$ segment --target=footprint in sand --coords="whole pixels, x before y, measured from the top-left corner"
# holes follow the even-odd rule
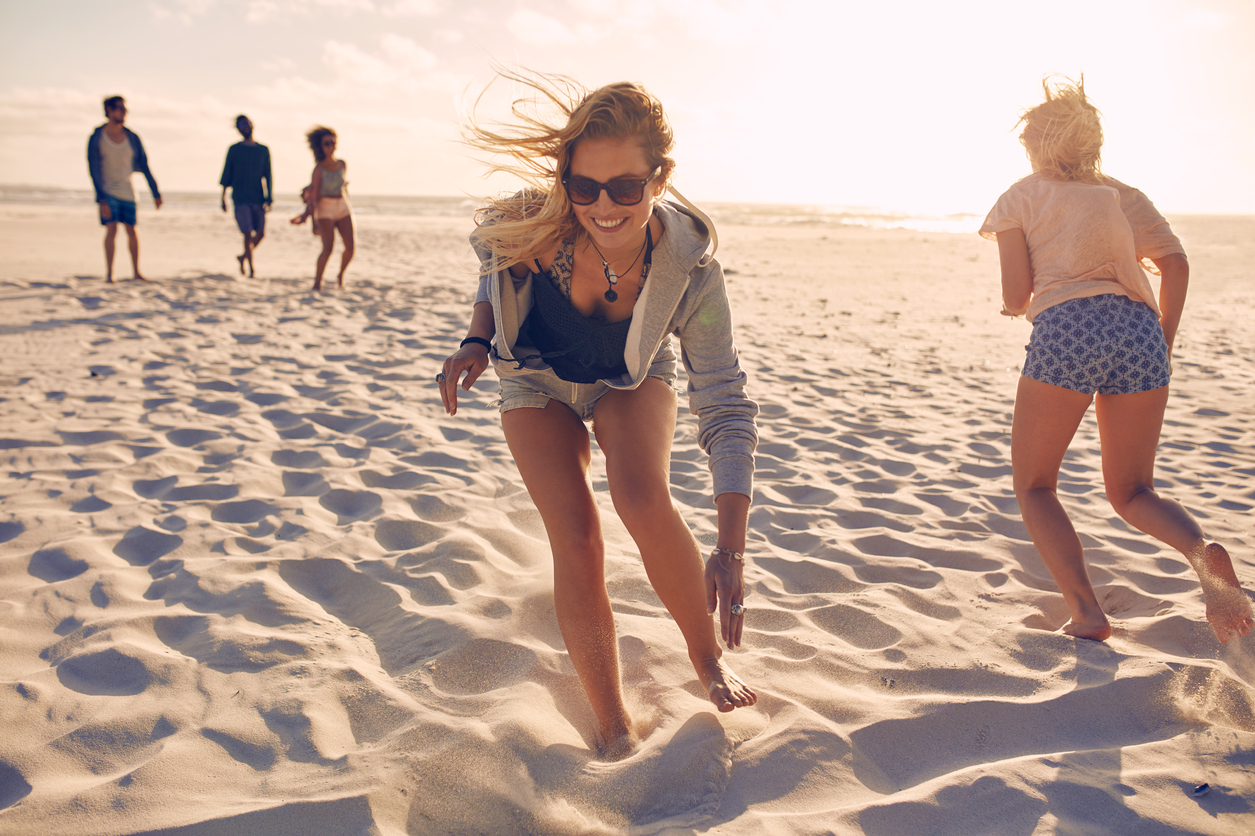
[[[53,583],[76,577],[86,571],[90,567],[86,561],[73,557],[60,548],[51,548],[38,551],[31,558],[28,568],[28,573],[46,582]]]
[[[902,633],[892,626],[881,621],[870,613],[852,606],[841,604],[837,604],[810,611],[808,616],[816,626],[847,643],[863,649],[876,650],[887,648],[897,643],[902,637]]]
[[[312,469],[330,466],[326,459],[317,451],[309,450],[276,450],[271,457],[272,463],[281,467],[287,467],[299,469]]]
[[[150,564],[179,548],[184,542],[182,537],[150,530],[141,526],[130,529],[114,547],[113,553],[135,566],[144,566]]]
[[[25,525],[18,520],[0,522],[0,543],[7,542],[15,538],[25,531]]]
[[[286,496],[320,496],[329,491],[330,487],[323,476],[318,472],[295,471],[284,471],[282,477],[283,484]]]
[[[211,517],[214,521],[241,524],[250,524],[262,520],[271,515],[278,514],[278,509],[263,501],[254,499],[223,503],[214,508]]]
[[[16,804],[28,795],[34,789],[18,769],[0,760],[0,811]]]
[[[165,437],[173,444],[178,447],[189,448],[195,447],[209,441],[223,437],[221,433],[209,430],[188,428],[169,431]]]
[[[410,551],[437,540],[445,533],[442,529],[424,522],[408,520],[383,520],[376,525],[375,540],[387,551]]]
[[[92,695],[135,695],[144,691],[153,681],[154,677],[142,661],[113,647],[70,657],[56,665],[57,675],[62,684],[76,692]]]
[[[358,491],[335,489],[327,492],[320,497],[319,505],[337,515],[339,524],[370,518],[379,513],[382,507],[382,499],[379,494],[368,491]]]

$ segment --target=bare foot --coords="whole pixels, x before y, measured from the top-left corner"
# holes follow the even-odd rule
[[[114,281],[111,277],[107,277],[105,281],[107,282],[105,283],[114,283]]]
[[[344,278],[342,274],[337,280],[337,287],[342,289],[344,285]]]
[[[316,281],[313,286],[312,290],[315,292],[321,291],[321,281]]]
[[[1075,619],[1071,619],[1060,628],[1060,632],[1070,636],[1098,641],[1104,641],[1110,637],[1113,631],[1107,619],[1100,612],[1101,622],[1089,621],[1079,621]]]
[[[1255,625],[1249,600],[1240,586],[1229,555],[1222,545],[1210,542],[1202,550],[1201,554],[1191,560],[1200,577],[1206,605],[1206,616],[1221,643],[1227,643],[1234,639],[1249,635]]]
[[[629,730],[609,740],[599,735],[598,744],[598,751],[602,760],[609,762],[616,762],[630,757],[636,750],[639,744],[639,740],[634,730]]]
[[[242,255],[236,257],[237,261],[239,264],[239,270],[241,275],[244,275],[244,264],[246,257]]]
[[[134,280],[144,282],[149,282],[149,280],[138,273],[134,276]]]
[[[740,707],[746,707],[756,704],[757,695],[728,665],[718,658],[692,660],[700,681],[706,689],[712,702],[720,712],[729,712]]]

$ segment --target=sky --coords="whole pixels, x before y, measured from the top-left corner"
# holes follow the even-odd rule
[[[84,142],[104,117],[100,101],[111,94],[126,96],[129,127],[141,135],[162,191],[214,191],[241,111],[254,120],[257,139],[271,147],[278,194],[295,198],[314,165],[303,133],[318,123],[335,128],[354,193],[487,196],[514,186],[501,178],[484,179],[485,163],[459,141],[466,112],[487,87],[475,115],[485,121],[508,119],[509,84],[492,82],[494,62],[572,76],[590,88],[622,79],[641,82],[662,100],[676,134],[677,185],[690,199],[890,208],[915,213],[984,212],[1013,181],[1030,172],[1015,130],[1019,112],[1040,101],[1043,75],[1084,75],[1088,94],[1105,115],[1104,169],[1147,193],[1164,212],[1255,213],[1255,8],[1253,0],[1063,0],[1053,3],[790,0],[64,0],[0,3],[0,26],[6,34],[0,69],[0,183],[89,188]]]

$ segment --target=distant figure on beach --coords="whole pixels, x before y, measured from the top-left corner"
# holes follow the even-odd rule
[[[729,649],[740,645],[745,616],[743,568],[757,434],[757,406],[745,390],[721,268],[710,253],[714,224],[675,192],[683,206],[664,200],[674,169],[672,131],[659,100],[636,84],[615,83],[590,92],[566,78],[504,72],[503,77],[563,109],[565,124],[530,118],[503,134],[470,122],[470,144],[511,161],[505,168],[534,186],[484,206],[470,240],[481,260],[481,280],[467,335],[436,378],[447,413],[457,412],[457,385],[467,390],[493,360],[500,383],[502,428],[522,478],[546,526],[553,557],[555,611],[564,642],[598,721],[598,745],[605,759],[625,758],[636,746],[639,734],[624,703],[614,620],[604,576],[604,541],[590,478],[589,424],[605,459],[610,496],[620,518],[637,546],[650,582],[680,629],[700,684],[720,712],[755,704],[757,695],[726,665],[710,614],[718,610],[720,634]],[[700,548],[669,492],[670,455],[676,424],[676,334],[687,373],[690,410],[698,416],[698,441],[708,453],[718,515],[718,541],[703,569]]]
[[[151,171],[143,145],[138,135],[123,126],[127,111],[123,97],[113,96],[104,100],[104,110],[108,121],[94,130],[89,139],[87,149],[88,166],[99,209],[100,224],[106,227],[104,242],[107,282],[113,283],[113,264],[117,227],[120,222],[126,229],[134,279],[144,281],[139,269],[139,243],[135,227],[137,223],[136,201],[131,179],[132,172],[141,172],[147,180],[156,208],[160,209],[163,201]]]
[[[1224,547],[1208,540],[1186,509],[1154,489],[1154,461],[1168,396],[1171,353],[1187,292],[1189,265],[1178,238],[1144,194],[1100,172],[1100,152],[1103,138],[1099,112],[1087,98],[1082,83],[1044,81],[1045,101],[1021,114],[1021,139],[1034,171],[999,197],[979,233],[998,242],[1005,315],[1026,314],[1033,327],[1015,401],[1011,439],[1014,489],[1028,533],[1067,602],[1072,618],[1061,630],[1073,636],[1105,641],[1113,632],[1089,578],[1080,540],[1056,495],[1058,473],[1067,448],[1091,402],[1095,400],[1106,494],[1123,520],[1181,552],[1200,576],[1208,620],[1222,643],[1251,633],[1252,610]],[[1141,265],[1148,260],[1162,277],[1158,303]]]
[[[340,268],[337,279],[337,287],[343,287],[345,272],[354,254],[354,229],[345,176],[347,163],[334,157],[337,135],[331,128],[317,126],[306,135],[316,161],[310,184],[302,193],[307,205],[304,213],[292,219],[292,224],[300,224],[310,217],[314,218],[315,231],[322,237],[322,249],[317,260],[313,291],[321,290],[324,271],[333,249],[336,230],[340,232],[343,248]]]
[[[253,140],[253,125],[248,117],[242,114],[236,117],[236,127],[243,138],[241,142],[233,144],[228,150],[220,183],[222,187],[221,206],[223,212],[227,212],[226,199],[227,188],[231,189],[235,219],[243,237],[243,255],[236,256],[242,276],[247,261],[249,278],[254,277],[253,252],[264,238],[266,214],[272,208],[273,188],[270,153],[268,147]]]

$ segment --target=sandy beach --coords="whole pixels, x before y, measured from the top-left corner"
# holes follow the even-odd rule
[[[0,771],[0,834],[346,836],[360,834],[1084,834],[1255,833],[1255,637],[1220,645],[1206,622],[1199,583],[1183,557],[1128,527],[1106,504],[1092,410],[1065,459],[1060,488],[1116,634],[1105,645],[1057,635],[1067,609],[1025,532],[1010,484],[1010,415],[1029,324],[999,316],[998,248],[974,235],[799,224],[717,224],[743,363],[762,411],[749,551],[746,641],[731,663],[761,695],[757,706],[719,715],[710,704],[607,496],[603,461],[594,456],[627,697],[645,732],[640,751],[618,764],[595,759],[592,714],[556,628],[546,535],[503,440],[490,371],[448,418],[431,379],[464,332],[475,285],[469,217],[358,216],[358,251],[345,290],[311,294],[315,239],[277,207],[252,280],[238,275],[239,235],[228,216],[171,198],[160,212],[140,202],[141,267],[154,282],[106,284],[94,206],[0,203]],[[1229,548],[1244,588],[1255,591],[1255,285],[1255,217],[1171,217],[1193,266],[1155,482]],[[714,545],[715,517],[705,456],[683,396],[671,470],[674,497],[703,546]],[[124,245],[114,274],[130,275]]]

